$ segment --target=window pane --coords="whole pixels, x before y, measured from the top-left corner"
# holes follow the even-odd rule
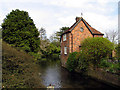
[[[64,47],[64,54],[67,54],[67,47]]]
[[[82,33],[84,29],[81,27],[80,30]]]
[[[64,34],[63,37],[63,41],[66,41],[66,34]]]

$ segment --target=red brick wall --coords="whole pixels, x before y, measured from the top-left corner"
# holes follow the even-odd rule
[[[65,64],[69,55],[69,33],[66,33],[66,41],[63,41],[63,35],[61,38],[62,42],[61,43],[61,52],[62,50],[61,57],[61,61],[62,65],[66,65]],[[64,54],[64,47],[67,47],[67,54]]]
[[[79,46],[80,46],[82,41],[86,38],[89,37],[93,37],[93,36],[89,30],[88,29],[83,22],[84,21],[80,21],[80,23],[73,29],[71,33],[72,33],[73,37],[73,52],[75,52],[75,51],[79,52]],[[82,33],[80,30],[81,26],[84,30],[83,31]]]

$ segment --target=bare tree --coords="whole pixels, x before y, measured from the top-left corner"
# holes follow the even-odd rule
[[[39,31],[40,35],[40,40],[43,40],[47,39],[46,34],[46,30],[43,28],[42,27]]]
[[[106,32],[105,33],[105,38],[106,38],[112,42],[114,43],[118,40],[117,36],[118,38],[118,31],[116,30],[111,30]]]
[[[46,47],[48,47],[50,42],[48,38],[47,39],[46,30],[43,28],[42,27],[39,31],[40,35],[39,38],[40,36],[40,46],[41,50],[46,51]]]

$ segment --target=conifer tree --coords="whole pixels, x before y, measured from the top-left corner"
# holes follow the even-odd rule
[[[38,30],[35,25],[33,21],[29,16],[28,12],[24,11],[21,11],[18,9],[14,10],[11,10],[13,11],[9,13],[4,20],[1,26],[2,26],[2,32],[3,40],[12,45],[16,47],[20,47],[27,52],[37,52],[39,49],[40,40],[38,36],[39,36],[39,34]]]

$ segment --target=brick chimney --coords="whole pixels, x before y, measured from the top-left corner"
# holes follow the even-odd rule
[[[77,23],[81,18],[82,17],[77,17],[75,19]]]

